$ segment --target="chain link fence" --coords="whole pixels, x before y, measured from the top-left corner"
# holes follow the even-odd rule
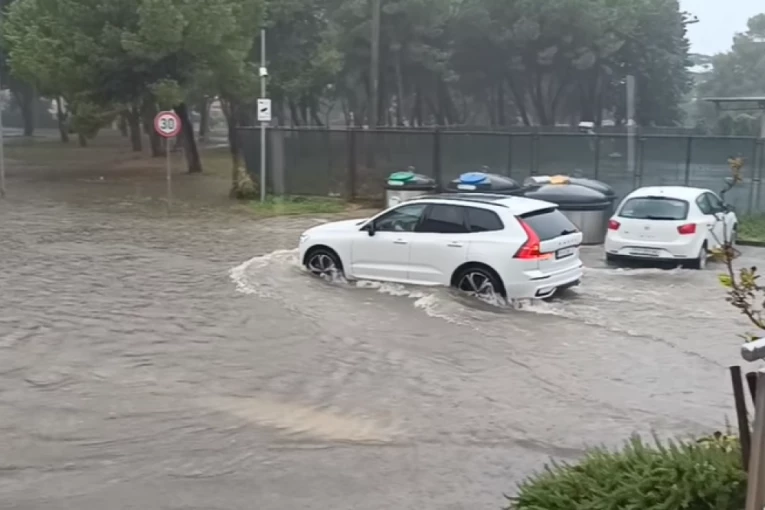
[[[628,165],[627,135],[623,133],[592,134],[530,131],[465,131],[430,129],[352,129],[268,128],[267,180],[270,191],[276,194],[342,196],[352,199],[381,199],[386,178],[391,173],[413,167],[419,173],[431,176],[441,185],[467,171],[475,171],[486,165],[492,172],[509,176],[520,181],[531,175],[568,174],[602,180],[614,188],[618,196],[624,196],[636,187],[652,185],[687,185],[719,190],[723,188],[725,178],[731,175],[727,162],[730,157],[741,157],[745,160],[744,181],[728,193],[726,199],[742,212],[765,212],[765,197],[761,190],[765,164],[765,145],[761,139],[750,137],[718,137],[695,135],[637,133],[634,165]],[[247,169],[254,176],[259,175],[259,128],[241,128],[239,134]]]

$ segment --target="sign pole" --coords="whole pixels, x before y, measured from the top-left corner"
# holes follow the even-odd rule
[[[166,173],[167,195],[167,205],[168,211],[171,207],[172,197],[172,188],[171,165],[170,150],[171,142],[174,141],[175,137],[169,137],[165,139],[166,157]]]
[[[266,121],[262,119],[260,127],[260,201],[265,203],[266,195]],[[266,32],[264,27],[261,27],[260,40],[261,38],[261,66],[260,70],[261,92],[261,98],[266,99],[266,80],[267,76],[266,63]]]
[[[167,201],[168,212],[170,210],[172,201],[172,181],[170,149],[172,142],[181,130],[181,119],[172,111],[161,111],[156,116],[154,120],[154,126],[156,133],[165,139],[166,165]]]

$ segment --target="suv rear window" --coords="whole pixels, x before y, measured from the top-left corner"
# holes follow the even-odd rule
[[[689,204],[687,201],[679,199],[663,197],[636,197],[627,200],[620,209],[619,216],[624,218],[637,219],[662,220],[685,220],[688,214]]]
[[[520,218],[534,230],[541,241],[545,241],[573,233],[578,231],[577,227],[562,213],[557,208],[549,208],[535,211],[521,215]]]

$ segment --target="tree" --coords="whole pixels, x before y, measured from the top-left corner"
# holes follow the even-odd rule
[[[189,172],[202,171],[185,95],[194,85],[194,80],[205,70],[227,77],[240,73],[246,68],[243,62],[252,44],[251,26],[258,24],[259,0],[110,0],[16,0],[9,10],[5,33],[13,72],[46,86],[59,89],[68,102],[84,101],[107,110],[121,109],[128,120],[134,149],[141,150],[140,134],[141,116],[159,101],[154,92],[161,83],[164,92],[173,87],[176,92],[173,107],[183,122],[183,136]]]

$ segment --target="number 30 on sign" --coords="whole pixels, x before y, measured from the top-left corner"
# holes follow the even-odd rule
[[[172,111],[162,111],[157,114],[154,120],[155,131],[161,136],[167,138],[171,138],[177,136],[181,130],[181,122],[179,117]]]

